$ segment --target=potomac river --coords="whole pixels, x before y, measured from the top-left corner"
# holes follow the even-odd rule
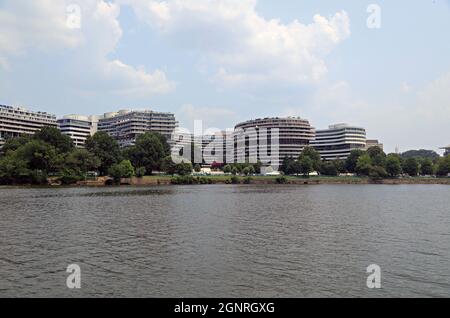
[[[450,185],[209,185],[205,186],[171,186],[92,188],[0,188],[0,297],[277,297],[450,297]],[[68,264],[78,264],[81,269],[81,289],[69,289],[66,285]],[[369,289],[366,284],[367,277],[366,268],[374,263],[381,267],[381,289]]]

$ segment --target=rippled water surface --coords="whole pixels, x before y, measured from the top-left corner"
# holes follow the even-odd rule
[[[409,185],[395,186],[373,185],[269,186],[215,186],[94,188],[30,189],[0,188],[0,296],[56,297],[121,297],[333,297],[450,296],[450,187],[437,185]],[[377,263],[382,269],[382,290],[369,290],[366,286],[366,267]],[[82,289],[70,291],[66,286],[67,266],[74,263],[80,265],[82,273]]]

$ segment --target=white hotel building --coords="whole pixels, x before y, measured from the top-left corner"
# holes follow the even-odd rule
[[[68,135],[72,140],[75,146],[79,148],[83,148],[88,137],[93,136],[97,131],[98,120],[97,116],[68,115],[57,121],[58,123],[58,127],[62,134]]]
[[[98,127],[98,131],[104,131],[117,140],[121,147],[132,146],[135,142],[137,137],[140,135],[150,131],[158,133],[166,137],[170,144],[173,133],[178,126],[178,123],[175,118],[174,114],[163,112],[156,112],[149,110],[136,111],[126,110],[122,110],[118,112],[107,113],[103,116],[99,118]]]
[[[44,126],[58,127],[57,126],[56,116],[45,112],[34,112],[21,107],[17,107],[2,105],[0,105],[0,148],[8,138],[13,138],[25,135],[32,135]]]
[[[331,125],[327,130],[316,130],[316,139],[310,143],[317,151],[319,151],[323,160],[345,160],[353,150],[357,149],[366,150],[366,131],[364,128],[353,126],[346,124]]]

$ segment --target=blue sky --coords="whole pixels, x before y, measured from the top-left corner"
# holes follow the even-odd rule
[[[323,128],[331,124],[344,122],[366,127],[369,138],[379,138],[390,152],[398,146],[401,151],[413,148],[436,149],[450,143],[450,42],[447,35],[450,30],[450,2],[446,0],[386,1],[345,0],[341,1],[207,0],[120,0],[112,1],[90,0],[0,0],[0,103],[25,106],[31,109],[48,111],[60,116],[71,113],[98,114],[125,108],[150,109],[175,112],[183,127],[190,128],[196,119],[203,119],[206,127],[230,128],[240,121],[263,116],[300,116],[308,119],[317,128]],[[374,3],[381,8],[381,29],[367,28],[368,6]],[[80,28],[73,24],[74,11],[66,9],[72,4],[80,8]]]

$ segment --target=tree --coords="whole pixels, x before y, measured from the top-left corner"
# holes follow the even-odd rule
[[[51,172],[55,171],[56,162],[57,156],[56,151],[54,147],[42,141],[38,140],[33,140],[22,146],[15,151],[15,157],[19,160],[24,160],[27,164],[27,168],[31,170],[39,170],[47,172]]]
[[[176,166],[174,162],[173,161],[171,156],[166,156],[162,161],[161,166],[161,170],[165,172],[167,174],[171,175],[175,174],[175,170]]]
[[[72,139],[67,135],[62,134],[58,128],[46,126],[40,130],[35,133],[33,138],[40,141],[44,142],[54,147],[58,153],[66,153],[71,151],[74,147]]]
[[[181,175],[179,176],[184,176],[192,174],[193,168],[191,163],[186,163],[182,162],[182,163],[176,165],[175,168],[176,174]]]
[[[198,173],[202,172],[201,171],[201,166],[198,164],[196,164],[194,168],[194,171]]]
[[[227,173],[227,174],[232,172],[232,167],[230,165],[226,165],[225,167],[224,165],[223,172],[226,173]]]
[[[88,171],[96,170],[101,164],[100,159],[85,149],[75,149],[67,155],[66,162],[66,166],[84,176]]]
[[[118,164],[115,164],[111,166],[108,172],[109,175],[114,179],[115,183],[120,183],[121,179],[124,178],[130,178],[134,176],[134,168],[129,160],[124,160]]]
[[[340,173],[339,172],[334,162],[330,161],[323,161],[321,165],[320,173],[323,175],[328,176],[336,176]]]
[[[137,167],[135,173],[136,177],[141,178],[142,178],[146,175],[146,171],[145,167]]]
[[[412,177],[415,176],[417,176],[419,172],[419,164],[416,158],[407,158],[404,162],[403,167],[403,171],[407,174]]]
[[[87,150],[100,159],[101,163],[99,170],[102,175],[104,175],[108,173],[110,167],[120,161],[121,157],[119,145],[115,139],[114,139],[105,132],[98,132],[93,136],[87,138],[85,145]]]
[[[437,166],[437,175],[440,176],[448,176],[450,173],[450,155],[439,159]]]
[[[284,173],[285,175],[289,175],[293,174],[292,171],[292,165],[295,161],[296,160],[292,157],[285,157],[282,162],[280,169],[280,171]]]
[[[434,173],[434,166],[432,160],[429,158],[425,158],[422,162],[420,166],[420,174],[423,175],[433,175]]]
[[[388,175],[386,171],[383,167],[379,166],[370,166],[369,171],[369,175],[370,179],[375,180],[380,180],[386,178]]]
[[[321,156],[319,152],[312,147],[308,146],[306,146],[300,155],[298,160],[301,161],[304,157],[308,157],[311,161],[313,171],[319,171],[321,163]]]
[[[402,158],[406,158],[404,159],[411,158],[428,158],[432,160],[438,159],[440,157],[439,154],[432,150],[426,150],[422,149],[420,150],[410,150],[405,152],[401,154]]]
[[[370,156],[372,163],[373,166],[385,167],[386,165],[386,155],[383,150],[379,147],[377,146],[373,146],[375,147],[371,147],[367,150],[367,154]]]
[[[29,142],[32,138],[33,137],[29,135],[25,135],[19,137],[7,139],[5,143],[1,149],[1,152],[6,155],[8,152],[17,150],[19,148]]]
[[[398,177],[402,172],[401,160],[400,159],[398,155],[394,154],[390,154],[387,156],[386,163],[386,170],[387,174],[391,177]]]
[[[368,176],[372,167],[372,162],[371,157],[367,154],[362,154],[364,155],[360,156],[357,162],[355,171],[360,175],[367,176]]]
[[[308,156],[304,156],[299,160],[299,164],[300,172],[301,173],[305,176],[309,176],[310,173],[314,171],[314,161]]]
[[[127,158],[132,162],[134,166],[145,167],[147,172],[151,174],[155,170],[161,170],[162,160],[169,155],[167,142],[164,137],[157,133],[151,132],[147,132],[147,133],[140,135],[137,137],[135,145],[129,148],[126,152]]]
[[[356,173],[357,163],[359,159],[364,153],[365,152],[359,149],[356,149],[352,151],[347,159],[346,158],[345,165],[345,169],[350,173]]]

